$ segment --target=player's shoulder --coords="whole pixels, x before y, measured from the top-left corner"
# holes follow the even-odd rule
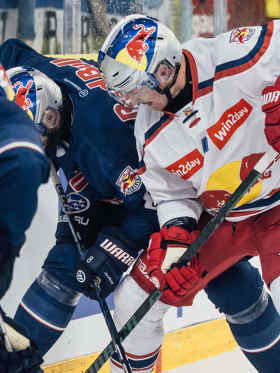
[[[252,49],[256,48],[260,49],[263,45],[267,43],[268,39],[271,35],[271,25],[267,24],[262,26],[250,26],[238,27],[224,33],[222,33],[212,38],[204,38],[200,37],[194,38],[182,44],[183,49],[187,49],[198,61],[205,58],[209,57],[209,62],[213,61],[215,65],[218,65],[234,59],[242,58],[248,55]]]
[[[142,130],[147,130],[155,124],[162,120],[166,113],[156,110],[153,109],[147,105],[140,105],[138,109],[136,122],[137,120],[137,125],[142,127],[144,129]]]

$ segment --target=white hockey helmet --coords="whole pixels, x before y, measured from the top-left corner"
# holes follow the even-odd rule
[[[114,96],[118,96],[117,92],[125,93],[139,87],[147,85],[150,88],[157,88],[159,83],[154,75],[161,63],[177,68],[181,65],[182,47],[173,32],[166,26],[154,18],[139,14],[134,14],[126,17],[119,21],[106,38],[104,43],[99,53],[98,61],[106,83],[108,88],[109,93],[114,93]]]
[[[43,115],[48,108],[51,108],[57,110],[61,110],[62,106],[62,94],[61,90],[57,84],[43,73],[33,68],[15,67],[7,70],[7,74],[11,82],[15,92],[15,101],[22,109],[28,113],[32,120],[36,123],[40,123]]]

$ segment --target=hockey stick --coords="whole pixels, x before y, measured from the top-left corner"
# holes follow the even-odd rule
[[[228,214],[248,191],[267,168],[269,168],[272,164],[280,159],[280,155],[271,148],[267,153],[266,152],[231,196],[217,213],[204,227],[197,238],[188,249],[180,258],[176,264],[185,264],[191,260],[198,252],[208,239],[220,225]],[[120,342],[124,340],[152,307],[161,296],[163,292],[158,289],[155,289],[135,312],[121,329],[119,333]],[[97,373],[103,365],[112,355],[114,352],[112,341],[99,355],[97,358],[86,371],[85,373]]]
[[[100,297],[100,282],[98,276],[94,282],[95,288],[99,305],[103,314],[105,320],[112,339],[113,350],[117,352],[124,371],[126,373],[132,373],[132,371],[128,361],[123,347],[120,340],[119,335],[114,322],[108,306],[104,298]],[[78,235],[72,223],[70,215],[67,211],[67,198],[62,185],[54,164],[51,161],[51,178],[57,193],[63,209],[70,229],[73,237],[81,256],[84,256],[86,250],[83,246],[81,240]]]

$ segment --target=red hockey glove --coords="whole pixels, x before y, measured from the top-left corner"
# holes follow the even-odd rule
[[[262,107],[262,111],[266,114],[265,121],[265,134],[268,142],[276,151],[280,153],[280,77],[278,77],[274,86],[268,86],[262,91],[264,103]]]
[[[196,238],[200,231],[193,231],[190,233],[182,227],[173,226],[169,228],[163,227],[160,232],[154,233],[151,237],[150,244],[147,253],[148,262],[146,271],[150,275],[153,282],[160,290],[164,290],[167,285],[171,288],[164,292],[165,300],[168,302],[182,296],[186,294],[197,281],[200,276],[199,266],[196,258],[191,261],[190,265],[184,266],[181,269],[177,268],[170,269],[173,263],[176,263]]]
[[[169,287],[168,289],[163,292],[163,298],[164,302],[169,303],[173,305],[175,304],[180,305],[180,300],[191,291],[194,286],[200,281],[201,277],[201,269],[200,271],[198,256],[195,256],[191,262],[187,265],[180,268],[176,267],[172,268],[164,277]]]

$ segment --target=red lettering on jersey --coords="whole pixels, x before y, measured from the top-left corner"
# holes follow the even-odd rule
[[[86,84],[87,87],[91,89],[99,87],[100,88],[105,90],[107,89],[105,81],[102,79],[98,79]]]
[[[243,99],[242,98],[239,102],[224,112],[220,119],[212,126],[207,130],[209,136],[215,145],[221,150],[227,143],[233,135],[238,128],[246,121],[250,114],[253,108],[250,104]]]
[[[98,69],[93,66],[89,65],[77,71],[77,76],[79,76],[83,81],[87,81],[93,79],[100,79],[101,77],[101,75]]]
[[[129,109],[125,107],[120,104],[115,104],[113,108],[113,109],[115,113],[123,122],[131,120],[135,120],[137,115],[137,110]]]
[[[203,167],[204,159],[202,155],[197,148],[195,150],[188,154],[183,157],[166,168],[169,172],[175,173],[175,174],[183,179],[188,179]]]
[[[80,192],[88,185],[88,183],[85,178],[81,172],[80,172],[75,175],[75,176],[70,179],[69,183],[71,187],[74,191],[79,193]]]
[[[86,64],[82,61],[78,59],[60,58],[58,59],[57,59],[50,61],[50,63],[56,65],[58,67],[68,66],[77,67],[81,66],[81,67],[85,65]]]
[[[69,66],[74,67],[78,69],[76,73],[77,77],[81,79],[84,82],[89,82],[85,85],[90,89],[99,88],[106,90],[106,85],[104,81],[101,77],[101,74],[98,68],[94,67],[94,66],[82,61],[77,59],[67,58],[64,58],[60,59],[56,59],[49,62],[53,64],[58,67],[62,67]]]

